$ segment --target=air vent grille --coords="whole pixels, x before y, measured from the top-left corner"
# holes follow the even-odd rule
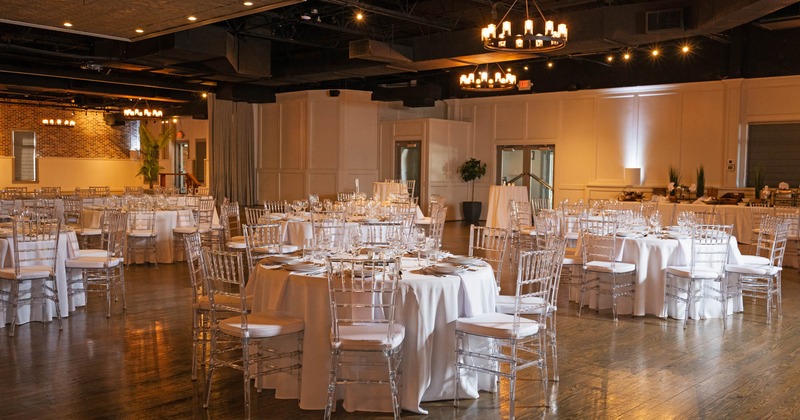
[[[652,11],[646,12],[646,24],[645,33],[654,33],[670,31],[684,31],[684,13],[683,9],[670,9],[668,10]]]

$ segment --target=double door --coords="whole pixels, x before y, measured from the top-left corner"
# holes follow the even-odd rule
[[[527,187],[531,199],[547,199],[552,203],[553,196],[554,168],[554,145],[505,145],[497,147],[497,169],[496,180],[499,185],[507,184]]]

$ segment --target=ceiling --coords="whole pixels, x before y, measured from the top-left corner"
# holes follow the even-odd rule
[[[252,102],[273,102],[276,93],[295,90],[348,88],[373,90],[380,99],[422,98],[424,105],[435,99],[457,96],[457,73],[478,65],[497,62],[519,69],[532,63],[561,60],[567,63],[559,74],[563,82],[552,76],[536,76],[545,90],[603,86],[624,83],[653,83],[646,76],[617,73],[603,69],[603,54],[687,40],[710,44],[705,52],[716,61],[698,66],[683,78],[713,78],[737,76],[731,69],[731,54],[756,36],[742,36],[742,27],[785,34],[798,27],[800,12],[796,0],[542,0],[537,3],[546,18],[569,24],[570,39],[566,48],[549,55],[485,52],[479,41],[479,28],[508,14],[513,20],[524,17],[525,1],[501,0],[254,0],[246,7],[243,0],[195,0],[187,3],[162,0],[113,1],[95,0],[52,0],[45,2],[5,0],[0,5],[0,94],[6,100],[33,100],[79,107],[113,110],[131,101],[139,100],[178,105],[195,104],[202,92],[215,92],[220,98]],[[665,25],[649,27],[646,13],[677,12],[681,21],[650,21]],[[354,16],[360,11],[365,18],[359,22]],[[717,61],[727,60],[722,69]]]

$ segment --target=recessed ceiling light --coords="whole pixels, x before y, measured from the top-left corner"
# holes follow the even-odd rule
[[[682,45],[681,51],[684,53],[688,53],[690,51],[690,47],[688,45],[684,45],[683,47]]]
[[[658,56],[660,53],[658,49],[654,49],[651,51],[651,55],[654,57]]]
[[[610,63],[611,62],[613,62],[614,58],[612,55],[608,55],[606,58],[606,61]]]
[[[630,53],[626,53],[623,55],[623,59],[625,60],[629,60],[631,58],[631,54]]]
[[[145,31],[142,29],[137,28],[136,30],[135,28],[135,32],[138,33],[142,33]]]
[[[253,2],[247,1],[243,3],[244,6],[248,6],[248,7],[253,5]]]
[[[363,13],[359,12],[356,15],[356,20],[361,21],[362,21],[364,17]]]
[[[68,22],[64,22],[63,25],[63,26],[67,27],[71,27],[73,26],[72,23]]]
[[[189,16],[187,19],[190,21],[195,21],[198,19],[194,16]]]

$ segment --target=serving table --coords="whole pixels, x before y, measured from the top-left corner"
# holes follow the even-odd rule
[[[529,201],[528,187],[511,185],[504,186],[492,185],[489,190],[489,196],[487,210],[486,226],[498,228],[511,228],[511,223],[508,211],[508,204],[509,200],[522,201]]]
[[[60,234],[59,239],[57,259],[55,264],[56,272],[56,279],[61,317],[68,317],[70,312],[75,311],[76,307],[85,306],[86,302],[85,293],[77,291],[70,297],[67,290],[67,277],[65,265],[66,260],[73,257],[77,254],[78,242],[76,234],[72,231],[65,231]],[[56,316],[55,303],[49,300],[45,302],[39,301],[21,305],[17,309],[17,318],[15,322],[19,325],[34,321],[50,321]],[[14,266],[14,237],[6,237],[0,237],[0,266],[5,268]],[[0,309],[0,328],[4,327],[12,318],[11,307]],[[9,290],[11,282],[1,281],[0,286],[5,290]],[[43,314],[42,307],[45,303],[47,306]]]
[[[457,275],[435,276],[420,273],[415,259],[402,259],[402,278],[399,283],[395,321],[405,326],[406,334],[403,345],[401,407],[412,412],[427,413],[419,406],[422,401],[446,400],[454,397],[453,385],[455,354],[455,320],[460,317],[476,315],[494,310],[495,296],[498,292],[491,267],[487,265]],[[253,295],[253,311],[277,310],[305,320],[301,388],[298,393],[296,378],[288,374],[269,378],[267,386],[276,389],[276,398],[298,398],[301,409],[318,410],[326,407],[328,376],[330,365],[330,316],[328,290],[326,274],[311,275],[292,273],[280,268],[258,265],[247,286],[247,295]],[[388,385],[384,391],[371,388],[367,391],[355,385],[337,387],[337,399],[343,399],[346,411],[393,411]],[[462,375],[459,392],[461,397],[478,398],[478,390],[494,390],[495,384],[491,375]]]

